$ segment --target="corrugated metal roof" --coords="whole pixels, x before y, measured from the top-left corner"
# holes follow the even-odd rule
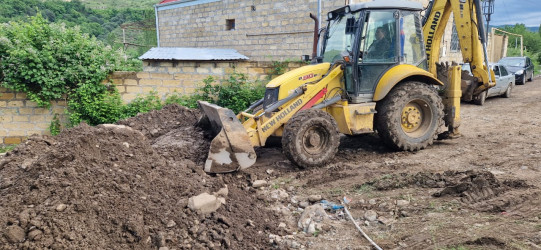
[[[162,1],[158,4],[162,4],[172,2],[179,1],[177,0],[164,0]]]
[[[189,48],[167,47],[156,47],[151,49],[141,56],[140,55],[139,59],[144,60],[175,60],[198,61],[230,60],[248,60],[249,58],[239,53],[234,49],[225,49],[203,48]]]

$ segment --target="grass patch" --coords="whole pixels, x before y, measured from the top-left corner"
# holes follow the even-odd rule
[[[8,145],[4,146],[0,146],[0,153],[5,153],[13,150],[17,145]]]
[[[375,189],[375,187],[369,184],[363,184],[359,186],[356,186],[354,189],[354,190],[356,193],[361,195],[364,194],[368,195],[372,194],[372,193]]]

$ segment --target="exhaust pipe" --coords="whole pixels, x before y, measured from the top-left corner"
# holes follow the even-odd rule
[[[312,60],[314,60],[317,56],[317,50],[319,35],[319,21],[317,17],[314,14],[310,13],[310,18],[311,18],[315,21],[314,30],[313,47],[312,56]]]

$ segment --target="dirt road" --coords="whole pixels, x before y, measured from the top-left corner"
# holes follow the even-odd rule
[[[311,195],[321,195],[324,199],[338,203],[344,195],[353,200],[350,206],[351,213],[363,226],[366,233],[384,249],[458,249],[462,247],[468,249],[537,249],[541,248],[541,195],[540,191],[541,161],[541,79],[537,79],[522,86],[515,86],[511,98],[488,98],[484,106],[468,104],[462,105],[462,138],[438,141],[432,147],[418,152],[390,152],[375,136],[344,137],[334,164],[320,169],[299,170],[292,167],[276,148],[260,149],[257,166],[248,170],[255,175],[267,176],[266,169],[275,170],[269,178],[274,187],[294,190],[289,194],[299,201]],[[371,245],[355,229],[352,223],[339,216],[331,224],[333,229],[325,232],[317,232],[317,237],[300,233],[295,236],[302,246],[317,249],[365,249]],[[364,215],[370,210],[377,213],[377,220],[368,221]],[[292,206],[291,202],[284,202],[284,206]]]

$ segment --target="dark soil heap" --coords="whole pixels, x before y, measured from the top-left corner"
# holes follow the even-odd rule
[[[209,144],[204,132],[193,126],[200,114],[196,111],[172,104],[162,110],[144,114],[118,123],[130,126],[102,126],[92,127],[84,125],[68,130],[56,137],[32,137],[8,154],[0,163],[0,249],[41,248],[66,249],[149,249],[162,247],[177,248],[267,248],[267,234],[276,230],[275,215],[258,204],[253,191],[245,191],[248,177],[243,174],[238,175],[209,176],[201,170]],[[187,208],[188,198],[205,192],[212,193],[227,185],[229,190],[226,204],[210,215],[199,215]]]

